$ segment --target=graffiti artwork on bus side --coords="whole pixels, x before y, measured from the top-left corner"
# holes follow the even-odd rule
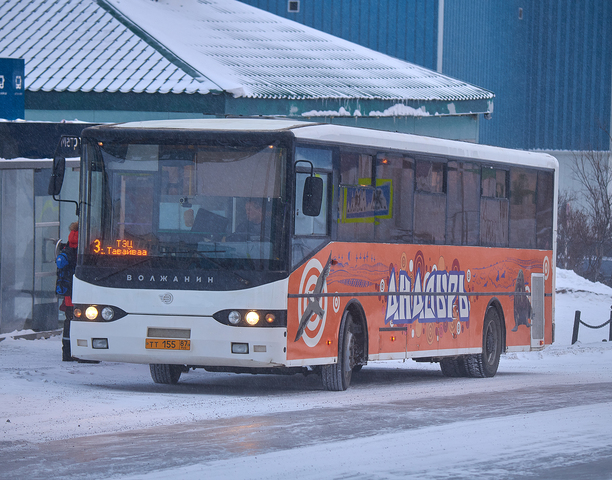
[[[465,291],[466,271],[442,271],[434,270],[423,274],[420,268],[415,271],[414,280],[408,272],[400,268],[396,275],[395,267],[392,266],[388,282],[387,293],[388,293],[385,318],[385,324],[391,323],[395,325],[408,324],[418,321],[422,323],[438,322],[469,321],[470,313],[470,303]],[[391,295],[395,292],[399,295]]]

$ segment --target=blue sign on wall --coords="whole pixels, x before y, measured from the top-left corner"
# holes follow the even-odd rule
[[[25,84],[24,79],[24,59],[18,59],[0,58],[0,119],[13,120],[25,118],[24,99]]]

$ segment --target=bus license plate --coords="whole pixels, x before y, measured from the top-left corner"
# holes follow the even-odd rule
[[[163,339],[151,339],[147,338],[145,342],[145,349],[156,349],[179,350],[190,350],[190,340]]]

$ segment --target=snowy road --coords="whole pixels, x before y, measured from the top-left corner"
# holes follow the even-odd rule
[[[537,353],[504,356],[498,376],[492,379],[446,379],[435,366],[411,363],[375,364],[365,367],[348,392],[322,392],[318,377],[288,377],[211,374],[199,371],[189,373],[178,386],[162,386],[149,383],[146,366],[58,364],[75,381],[62,386],[70,391],[84,380],[92,410],[98,398],[102,408],[90,413],[57,409],[52,416],[59,431],[46,433],[48,439],[27,442],[25,433],[9,441],[0,441],[1,478],[195,478],[408,478],[612,478],[612,428],[607,427],[612,417],[612,375],[609,370],[612,351],[607,345],[550,350],[546,355]],[[129,411],[114,417],[114,422],[124,420],[129,430],[83,435],[78,429],[86,430],[110,404],[125,405],[125,396],[137,398],[130,408],[148,427],[134,429]],[[23,394],[49,383],[32,375]],[[179,415],[199,408],[192,420],[182,422]],[[11,348],[30,347],[23,341],[12,341]],[[56,363],[55,351],[49,347],[48,363]],[[62,429],[73,431],[68,438],[62,438]],[[50,338],[43,346],[60,346]],[[32,372],[44,374],[44,365]],[[71,419],[80,422],[75,430]],[[66,405],[75,403],[68,395]],[[170,416],[159,415],[168,408]],[[124,378],[116,378],[123,369]]]
[[[210,373],[199,370],[184,375],[177,386],[152,384],[147,365],[62,363],[60,337],[38,340],[20,340],[8,338],[0,342],[0,479],[106,478],[168,480],[203,478],[288,480],[367,479],[612,479],[612,342],[601,343],[608,331],[580,331],[580,343],[569,346],[575,308],[595,325],[609,318],[612,289],[583,281],[564,271],[557,277],[564,293],[557,296],[557,343],[541,352],[503,355],[498,374],[492,379],[451,379],[443,377],[437,365],[395,362],[369,364],[356,376],[347,392],[324,392],[319,376],[259,376]]]

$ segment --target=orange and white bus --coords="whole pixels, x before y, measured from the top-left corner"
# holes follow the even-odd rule
[[[71,353],[81,359],[149,364],[154,382],[175,384],[188,369],[257,373],[319,373],[326,390],[346,390],[355,372],[370,361],[405,359],[440,363],[444,375],[486,377],[495,375],[502,352],[530,351],[554,342],[554,279],[558,162],[551,156],[453,141],[351,127],[276,119],[204,119],[131,123],[91,127],[82,132],[79,255],[73,286],[74,319],[71,328]]]

